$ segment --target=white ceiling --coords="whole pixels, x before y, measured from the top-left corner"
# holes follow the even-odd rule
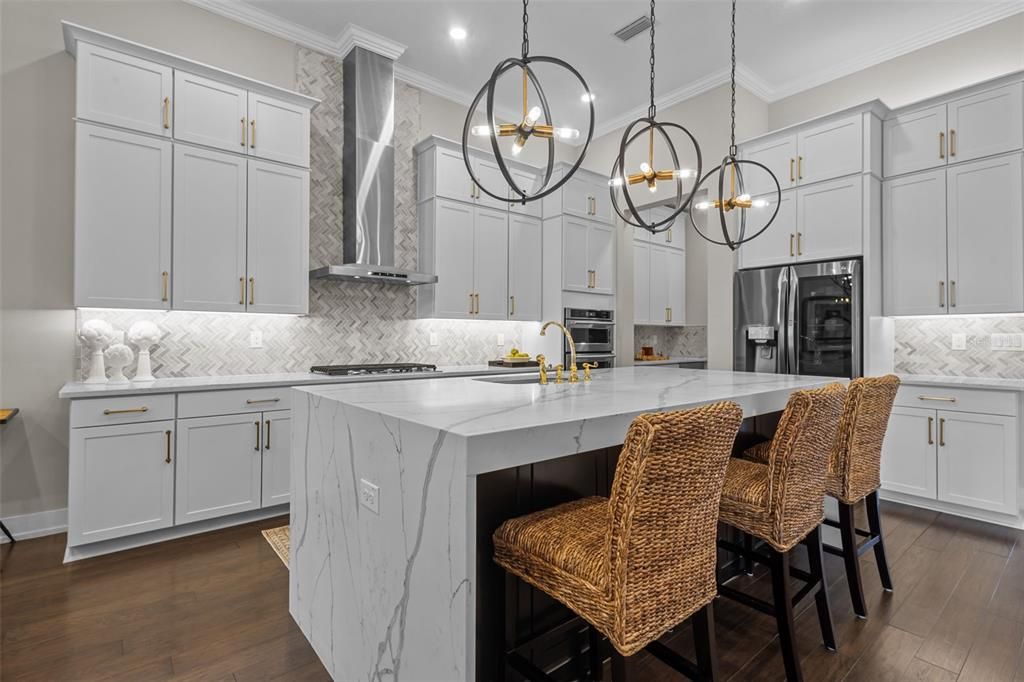
[[[738,5],[738,59],[741,84],[770,102],[1024,10],[1024,2],[904,0],[746,0]],[[422,0],[188,0],[203,7],[322,50],[338,51],[342,33],[350,23],[407,46],[398,61],[399,77],[457,101],[468,102],[501,59],[521,54],[521,3],[515,0],[443,1]],[[556,56],[569,62],[581,72],[596,95],[598,134],[618,127],[647,107],[649,42],[646,32],[623,44],[611,33],[649,11],[649,2],[633,0],[535,0],[530,5],[530,54]],[[728,73],[729,0],[663,0],[657,7],[657,94],[660,104],[674,103],[723,83]],[[564,80],[547,89],[555,117],[567,116],[573,126],[586,123],[576,90],[569,93]],[[459,44],[447,36],[452,25],[465,27],[470,36]],[[503,105],[513,105],[515,88],[509,87]]]

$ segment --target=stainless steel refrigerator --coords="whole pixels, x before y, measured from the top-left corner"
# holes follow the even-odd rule
[[[862,375],[863,321],[862,314],[862,262],[858,259],[738,271],[734,283],[734,369],[740,371],[828,376],[854,378]]]

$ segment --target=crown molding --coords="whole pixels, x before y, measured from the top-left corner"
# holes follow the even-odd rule
[[[287,20],[254,6],[234,0],[184,0],[186,3],[297,44],[319,51],[331,54],[336,54],[337,41],[321,33]]]
[[[475,95],[469,92],[455,87],[439,79],[405,65],[396,63],[394,72],[396,78],[419,89],[442,98],[467,106],[472,102]]]
[[[383,56],[392,60],[396,60],[407,50],[405,45],[349,22],[335,41],[336,46],[335,53],[343,58],[355,47],[359,47]]]

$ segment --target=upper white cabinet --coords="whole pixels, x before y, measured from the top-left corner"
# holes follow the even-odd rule
[[[76,126],[75,201],[75,306],[80,307],[115,307],[169,309],[171,278],[172,154],[172,143],[167,140],[79,122]]]
[[[78,50],[77,62],[76,117],[80,120],[97,122],[163,137],[171,137],[173,121],[173,79],[171,67],[94,45],[83,43]]]
[[[607,177],[579,168],[574,175],[557,191],[544,198],[544,218],[562,214],[585,218],[611,225],[615,223],[616,217],[612,206]],[[552,176],[551,185],[560,180],[571,168],[570,164],[561,163],[556,165]]]
[[[796,192],[797,242],[796,247],[797,261],[831,260],[863,254],[862,236],[863,232],[862,214],[865,201],[863,189],[864,180],[859,174],[806,187],[800,187]]]
[[[884,168],[886,177],[890,177],[1017,150],[1024,146],[1024,84],[1017,82],[897,115],[885,121],[883,142],[885,159]]]
[[[1016,153],[890,179],[883,184],[883,249],[885,314],[894,315],[1018,312],[1024,311],[1024,210],[1022,206],[1022,178],[1021,153]]]
[[[615,236],[613,228],[602,223],[570,217],[562,217],[563,289],[567,291],[576,291],[585,293],[614,294],[614,244]]]
[[[795,134],[787,134],[742,145],[742,158],[759,163],[767,167],[777,179],[782,190],[796,186],[797,139]],[[753,196],[775,192],[775,186],[763,169],[751,168],[744,178],[744,190]],[[741,165],[741,171],[747,171],[748,167]]]
[[[796,175],[798,184],[804,185],[858,173],[864,169],[863,154],[863,118],[859,114],[828,121],[819,125],[802,128],[797,133],[797,154]]]
[[[77,60],[75,239],[75,306],[91,307],[303,313],[307,311],[308,268],[309,118],[316,100],[89,29],[63,23],[66,48]]]
[[[433,138],[417,146],[417,187],[418,201],[424,201],[433,197],[442,197],[526,214],[539,216],[540,202],[529,202],[525,207],[521,204],[515,205],[491,196],[474,183],[467,170],[460,147],[454,143]],[[490,155],[478,150],[470,150],[470,162],[473,172],[483,187],[499,196],[511,196],[510,191],[497,163]],[[523,165],[507,162],[510,175],[525,189],[532,188],[536,182],[536,171]]]
[[[308,269],[309,171],[267,162],[250,159],[248,163],[247,311],[263,313],[306,313],[308,309]]]
[[[741,269],[766,267],[796,261],[797,204],[795,191],[785,191],[781,195],[778,211],[775,218],[762,233],[743,245],[739,250],[738,262]],[[707,219],[714,222],[712,230],[717,229],[718,213],[711,210]],[[760,229],[761,222],[759,226],[750,225],[751,229]],[[774,199],[775,195],[770,195],[762,198]]]
[[[633,256],[634,260],[634,323],[662,326],[682,326],[685,322],[685,244],[683,226],[685,218],[677,218],[677,223],[664,232],[653,234],[642,228],[634,228]],[[663,206],[657,206],[645,211],[644,220],[652,223],[666,219],[671,213],[671,209]]]
[[[509,214],[508,240],[508,273],[509,301],[508,320],[539,320],[542,316],[542,223],[540,219],[527,215],[513,214]]]

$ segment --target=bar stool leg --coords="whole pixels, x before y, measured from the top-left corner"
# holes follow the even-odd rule
[[[612,647],[611,659],[612,677],[612,682],[629,682],[632,672],[635,656],[625,657]]]
[[[741,567],[744,573],[749,576],[753,576],[753,560],[749,559],[749,555],[753,550],[753,538],[751,534],[742,531],[743,539],[743,545],[744,549],[748,554],[748,556],[741,557]]]
[[[721,679],[719,672],[716,640],[715,633],[713,600],[692,615],[692,624],[698,669],[703,680],[713,681]]]
[[[788,553],[780,552],[770,547],[771,562],[770,567],[774,607],[783,659],[787,678],[790,682],[802,682],[803,679],[795,645],[792,600],[789,584],[789,576],[790,570]]]
[[[863,619],[867,619],[867,611],[864,601],[857,548],[858,544],[855,527],[854,509],[852,505],[839,502],[838,506],[840,515],[839,523],[846,574],[853,609],[857,617]]]
[[[601,682],[603,679],[603,662],[604,658],[602,650],[602,635],[592,626],[588,626],[588,652],[589,670],[591,678],[595,682]]]
[[[887,592],[892,592],[893,586],[885,551],[880,520],[878,494],[877,490],[868,494],[865,499],[870,534],[878,539],[874,547],[874,552],[882,586]]]
[[[815,600],[824,646],[831,651],[837,651],[837,646],[830,609],[826,578],[824,572],[824,560],[820,525],[808,536],[807,548],[811,575],[819,582],[818,590],[815,595]]]

